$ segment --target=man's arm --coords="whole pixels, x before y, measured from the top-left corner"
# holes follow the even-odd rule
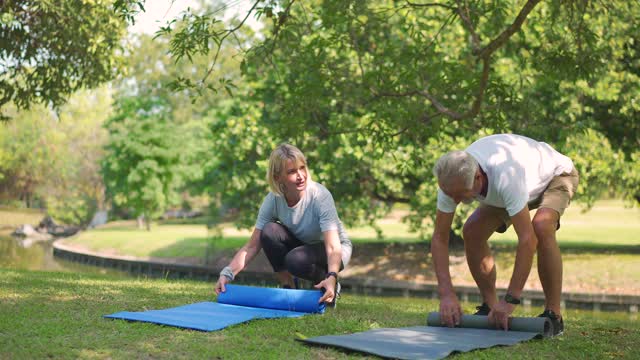
[[[438,291],[440,299],[440,305],[441,321],[449,327],[453,327],[459,323],[462,313],[457,296],[454,290],[451,279],[449,268],[449,236],[454,215],[454,213],[445,213],[437,210],[433,236],[431,244],[431,252],[435,271],[438,282]]]
[[[449,269],[449,236],[454,215],[454,213],[445,213],[437,210],[433,236],[432,235],[431,252],[435,271],[438,282],[438,291],[441,298],[444,295],[448,295],[454,292]]]
[[[525,207],[511,218],[513,225],[518,237],[518,243],[516,257],[513,272],[507,292],[507,293],[516,298],[520,298],[527,279],[529,275],[537,245],[537,238],[533,229],[529,213],[529,208],[525,204]],[[508,319],[515,307],[515,306],[506,302],[505,299],[501,299],[492,309],[489,316],[496,324],[499,328],[508,329]]]

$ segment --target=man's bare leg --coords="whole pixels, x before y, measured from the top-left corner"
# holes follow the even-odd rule
[[[476,209],[466,222],[463,229],[463,235],[465,247],[465,252],[468,265],[474,279],[479,289],[484,302],[490,307],[496,304],[497,300],[495,281],[496,283],[496,269],[493,257],[487,241],[491,235],[502,223],[502,221],[493,209],[481,207]]]
[[[561,298],[563,274],[562,260],[560,250],[556,238],[556,231],[559,215],[557,211],[547,208],[541,208],[537,212],[533,220],[533,224],[534,230],[538,239],[537,256],[537,260],[538,272],[545,296],[545,309],[549,309],[559,316],[561,313]]]

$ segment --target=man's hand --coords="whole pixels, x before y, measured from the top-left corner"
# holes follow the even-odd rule
[[[226,291],[225,285],[229,282],[231,281],[225,276],[221,275],[218,280],[215,286],[215,291],[216,295],[218,295]]]
[[[333,301],[337,284],[337,279],[333,276],[329,276],[324,280],[313,286],[317,289],[325,288],[323,296],[319,299],[318,303],[329,302]]]
[[[506,302],[503,298],[495,305],[491,309],[491,311],[488,316],[489,318],[489,322],[494,324],[498,329],[504,329],[506,332],[508,329],[508,321],[510,316],[514,310],[515,306]]]
[[[458,299],[455,293],[441,297],[440,306],[440,315],[441,323],[446,325],[449,327],[454,327],[460,324],[462,312]]]

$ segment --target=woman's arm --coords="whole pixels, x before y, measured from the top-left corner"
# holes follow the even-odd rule
[[[234,256],[230,263],[222,272],[216,284],[215,290],[216,294],[219,294],[226,291],[225,286],[230,281],[248,265],[259,252],[261,249],[260,238],[261,234],[261,230],[255,228],[250,239]],[[224,274],[230,270],[231,274]]]
[[[337,230],[331,230],[323,232],[324,241],[327,257],[328,271],[333,272],[337,274],[340,270],[342,258],[342,252],[340,240]],[[324,288],[326,293],[320,298],[319,303],[324,301],[329,302],[333,301],[336,290],[337,278],[333,276],[329,276],[314,287],[317,288]]]
[[[338,273],[340,270],[342,258],[341,257],[341,245],[339,235],[337,230],[331,230],[323,233],[324,240],[327,257],[328,271]]]
[[[250,239],[235,255],[229,265],[233,272],[234,276],[243,270],[253,259],[257,255],[261,249],[260,238],[261,234],[261,230],[255,228]]]

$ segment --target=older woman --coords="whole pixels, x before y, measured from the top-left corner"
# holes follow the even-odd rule
[[[316,288],[326,290],[320,300],[334,306],[340,291],[337,274],[349,263],[352,251],[352,245],[338,216],[331,193],[322,185],[311,180],[305,157],[299,149],[289,144],[281,144],[271,153],[267,175],[270,190],[260,208],[254,230],[250,239],[235,255],[230,264],[221,271],[215,290],[217,294],[225,291],[225,285],[247,266],[250,261],[263,249],[282,287],[296,288],[293,276],[313,281]]]

